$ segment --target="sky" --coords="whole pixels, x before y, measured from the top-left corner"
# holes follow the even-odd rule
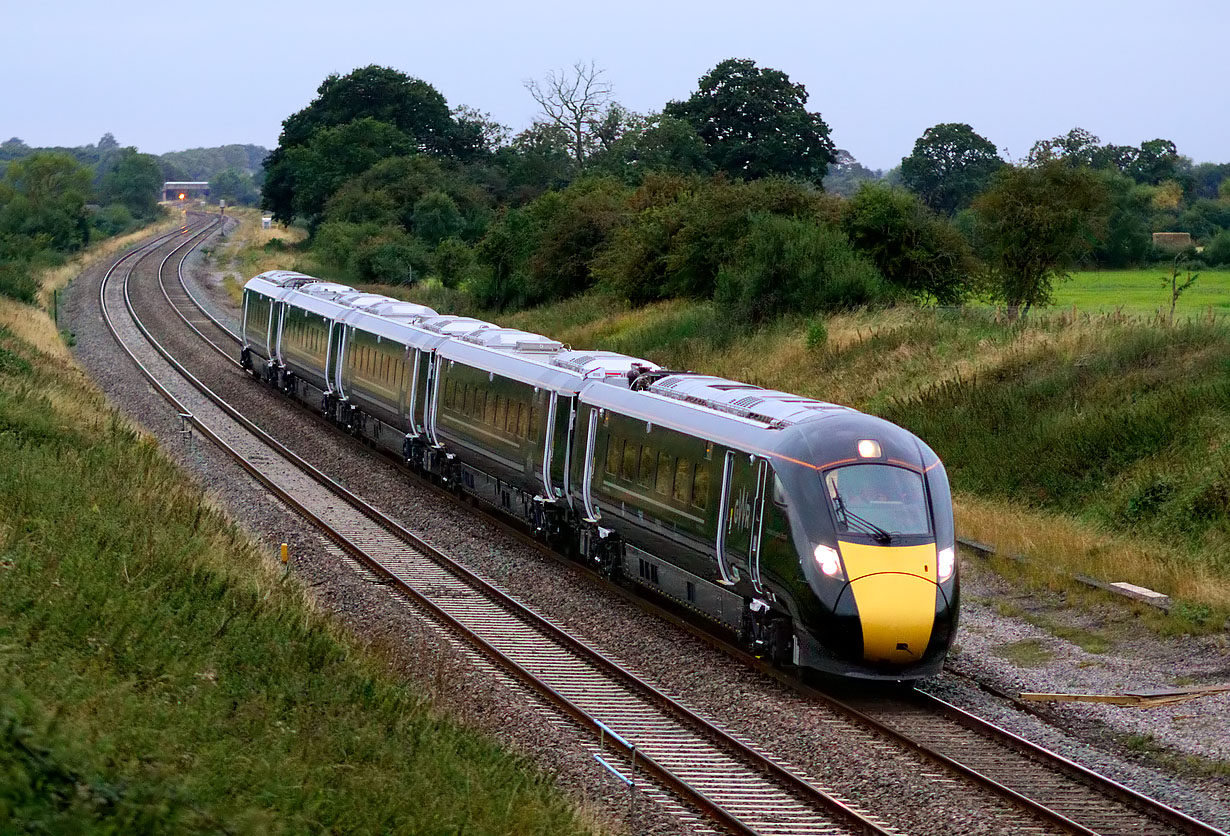
[[[1224,40],[1230,13],[1228,0],[1184,0],[1171,4],[1130,0],[962,0],[829,2],[617,0],[607,2],[386,0],[197,3],[58,0],[30,3],[4,0],[0,32],[0,141],[15,136],[32,145],[83,145],[107,133],[150,154],[241,142],[275,147],[283,118],[309,104],[323,78],[373,63],[393,67],[432,84],[452,105],[474,106],[517,132],[535,120],[537,108],[523,82],[582,61],[595,63],[623,106],[643,114],[694,92],[699,78],[724,58],[745,58],[785,72],[809,92],[808,109],[821,113],[836,143],[871,169],[897,166],[926,128],[942,122],[965,122],[994,143],[1008,160],[1022,160],[1034,142],[1081,126],[1108,142],[1133,145],[1156,137],[1168,138],[1196,162],[1230,162],[1230,112],[1224,93]]]

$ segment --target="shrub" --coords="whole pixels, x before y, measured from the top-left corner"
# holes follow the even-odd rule
[[[1203,258],[1205,263],[1211,266],[1230,266],[1230,230],[1218,233],[1203,250]]]
[[[98,233],[100,237],[108,237],[123,234],[136,228],[137,222],[133,215],[124,204],[114,204],[103,207],[91,216],[91,225],[94,231]]]
[[[805,342],[807,349],[813,351],[822,349],[826,346],[828,339],[828,332],[827,327],[823,319],[817,318],[809,322],[807,328]]]
[[[903,190],[865,183],[847,203],[842,222],[852,245],[873,261],[885,279],[912,295],[947,305],[959,302],[971,292],[969,278],[977,268],[968,244],[955,226],[926,207],[919,198]]]
[[[757,213],[752,219],[748,234],[742,242],[734,262],[720,270],[715,298],[719,307],[741,322],[758,322],[787,313],[808,314],[888,302],[894,294],[871,261],[853,251],[843,232],[810,221]]]
[[[358,246],[351,259],[351,267],[359,279],[366,281],[389,284],[411,284],[418,278],[425,277],[430,267],[430,259],[426,250],[421,243],[399,231],[386,230],[379,235],[368,239]]]
[[[34,303],[38,290],[38,284],[33,275],[33,271],[29,263],[22,261],[12,261],[8,262],[0,262],[0,295],[6,296],[28,303]]]
[[[436,248],[434,255],[434,264],[435,272],[444,286],[451,288],[457,287],[465,276],[469,274],[475,263],[475,257],[472,250],[460,239],[453,237],[442,241]]]

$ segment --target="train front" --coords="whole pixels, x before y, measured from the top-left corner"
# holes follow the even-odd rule
[[[951,493],[945,470],[935,453],[913,434],[887,421],[854,412],[791,428],[783,446],[784,458],[775,463],[794,545],[808,589],[799,596],[796,629],[800,665],[847,677],[911,680],[938,674],[957,627],[959,590]]]

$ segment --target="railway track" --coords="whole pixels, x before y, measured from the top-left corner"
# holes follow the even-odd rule
[[[1217,830],[940,701],[920,693],[860,695],[841,697],[814,691],[791,679],[787,682],[881,735],[885,735],[1064,831],[1085,834],[1222,834]],[[665,733],[667,720],[640,705],[625,719],[608,722],[597,706],[631,705],[592,673],[592,663],[581,659],[590,649],[548,624],[558,646],[545,653],[535,639],[507,627],[469,599],[477,594],[464,569],[457,573],[441,569],[441,558],[413,543],[422,542],[387,518],[383,527],[355,501],[352,513],[367,520],[346,519],[333,538],[372,570],[403,588],[410,578],[428,579],[422,591],[402,591],[441,611],[440,619],[463,632],[475,632],[470,624],[484,624],[493,639],[479,649],[604,739],[622,758],[625,772],[630,762],[659,773],[659,780],[683,797],[690,797],[687,788],[671,782],[673,763],[666,753],[677,751],[683,737]],[[769,814],[769,824],[748,824],[754,813],[736,803],[721,811],[722,799],[738,796],[739,788],[705,791],[702,780],[693,777],[701,791],[690,802],[734,832],[779,833],[846,832],[882,832],[874,820],[827,821],[814,830],[806,812],[792,822],[790,804]],[[240,339],[193,296],[182,276],[183,258],[176,260],[176,281],[168,281],[160,266],[158,279],[165,301],[189,327],[234,365],[233,344]],[[728,752],[706,751],[699,761],[706,780],[740,761],[755,765],[756,753],[739,743]],[[664,695],[642,682],[640,696],[678,723],[680,710]],[[838,817],[853,812],[848,805],[823,792],[827,799],[814,798],[811,815],[835,801]],[[792,770],[762,763],[751,770],[773,773],[788,785],[799,778]],[[714,732],[699,718],[689,718],[697,735],[714,742]],[[569,672],[581,664],[587,670],[575,687],[568,684]],[[282,497],[311,517],[312,510],[301,505],[294,494]],[[549,694],[533,681],[563,682]],[[515,616],[521,624],[542,620],[531,613]],[[749,799],[766,790],[746,785]],[[327,476],[315,475],[316,486],[331,483]],[[807,796],[810,790],[796,786],[791,792]],[[463,613],[446,609],[449,602],[457,603]],[[230,420],[245,423],[234,410]],[[530,657],[516,656],[530,648]],[[372,552],[389,556],[373,559]]]
[[[156,272],[160,281],[173,256],[181,260],[212,231],[212,224],[190,228],[187,239],[161,242],[116,263],[100,284],[99,304],[109,329],[152,386],[196,428],[281,499],[299,511],[372,572],[453,629],[479,651],[578,724],[590,730],[609,752],[604,764],[626,781],[647,775],[727,831],[748,834],[891,834],[883,824],[732,736],[471,573],[281,445],[210,390],[166,352],[138,316],[129,290],[131,277],[142,262],[163,253]]]

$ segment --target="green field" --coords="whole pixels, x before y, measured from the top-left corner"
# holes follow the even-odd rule
[[[1075,271],[1070,280],[1059,283],[1055,288],[1054,308],[1075,308],[1082,313],[1113,313],[1117,311],[1133,317],[1153,317],[1160,311],[1168,318],[1170,306],[1170,277],[1173,269],[1168,265],[1159,265],[1153,268],[1132,270]],[[1223,317],[1230,313],[1230,269],[1201,269],[1195,284],[1180,296],[1175,312],[1176,320],[1208,316],[1211,309],[1214,316]],[[1180,276],[1180,284],[1187,278],[1185,270]]]

